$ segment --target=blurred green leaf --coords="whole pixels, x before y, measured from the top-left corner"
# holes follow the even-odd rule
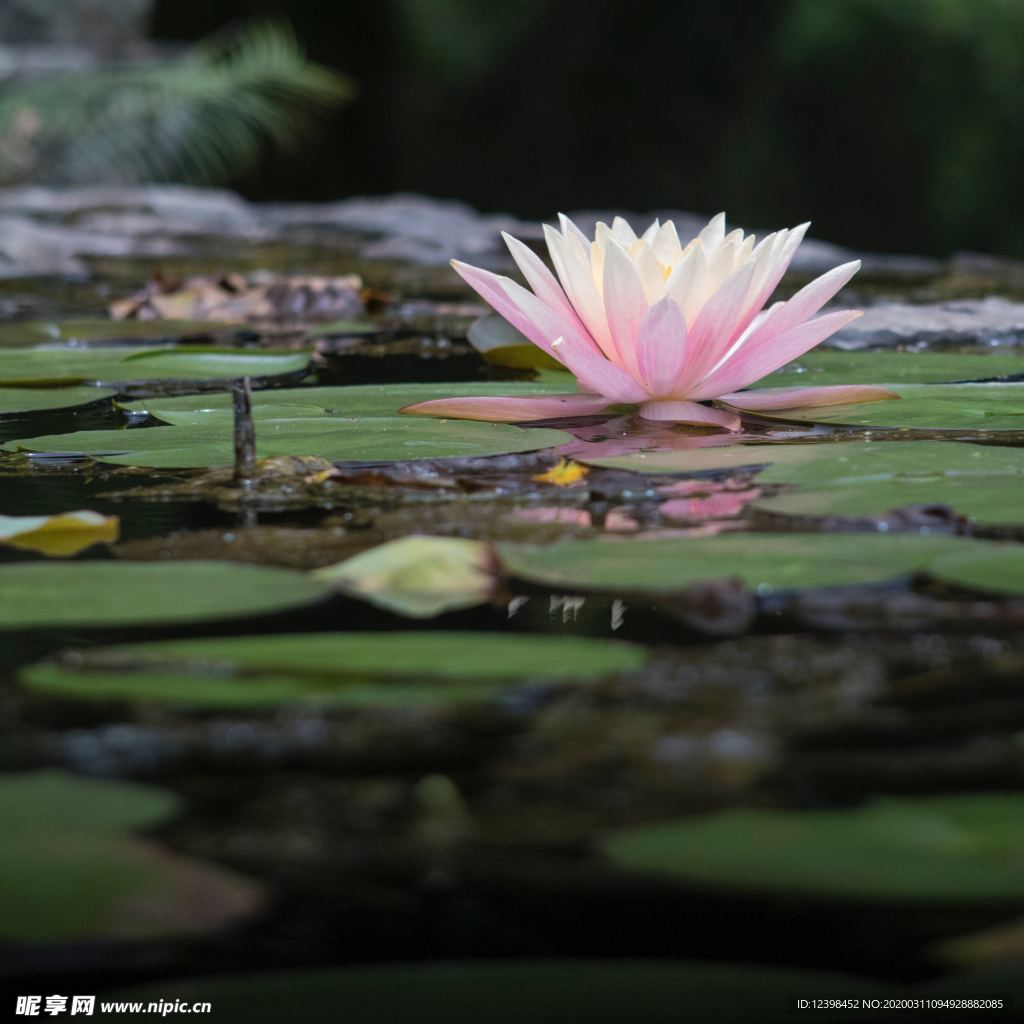
[[[841,898],[890,901],[991,902],[1024,901],[1024,794],[1001,793],[875,800],[859,808],[824,811],[731,810],[700,817],[628,829],[605,838],[601,848],[613,862],[630,870],[732,889],[771,890]]]

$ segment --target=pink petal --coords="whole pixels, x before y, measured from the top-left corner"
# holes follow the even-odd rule
[[[745,330],[762,309],[782,279],[809,226],[808,221],[787,232],[781,233],[783,237],[779,238],[772,246],[773,251],[765,254],[766,265],[759,274],[756,270],[752,284],[754,290],[747,300],[745,311],[737,326],[740,331]]]
[[[641,323],[648,310],[647,299],[637,271],[626,252],[613,238],[609,238],[605,252],[603,282],[603,296],[607,321],[618,356],[619,364],[634,375],[638,375],[636,347]]]
[[[575,236],[580,233],[574,226],[567,236],[556,231],[548,225],[544,225],[544,232],[552,262],[562,286],[572,305],[587,329],[589,335],[609,358],[618,359],[606,320],[603,301],[594,283],[590,261],[588,254],[590,243],[585,238],[582,245]]]
[[[645,419],[667,421],[705,426],[716,426],[734,432],[740,428],[740,417],[734,413],[688,401],[670,400],[645,402],[639,408],[638,415]]]
[[[687,345],[686,324],[678,304],[666,296],[652,306],[640,324],[637,351],[638,371],[649,393],[655,396],[668,396],[673,395],[685,362]]]
[[[843,310],[824,315],[801,324],[778,336],[763,334],[758,343],[750,342],[744,343],[719,370],[707,378],[688,396],[693,400],[717,398],[723,394],[737,391],[757,381],[806,352],[861,315],[860,311]],[[771,319],[770,315],[764,322],[766,327]]]
[[[718,396],[717,401],[724,402],[735,408],[750,411],[758,411],[799,409],[833,405],[866,403],[899,398],[898,394],[883,388],[864,385],[841,385],[801,388],[770,388],[732,393]]]
[[[606,396],[610,403],[634,403],[646,400],[649,396],[646,390],[631,374],[603,356],[565,345],[555,345],[557,356],[575,376],[586,392]]]
[[[526,245],[506,232],[501,233],[517,265],[535,294],[548,305],[562,312],[569,320],[573,322],[581,333],[587,333],[574,308],[555,277],[536,254]]]
[[[720,286],[702,308],[689,333],[690,350],[685,373],[688,380],[695,382],[700,380],[712,370],[738,337],[740,321],[744,311],[743,301],[749,288],[755,265],[749,260]]]
[[[503,285],[508,280],[490,272],[453,260],[451,266],[491,307],[531,341],[547,353],[554,356],[551,347],[551,341],[560,336],[559,332],[550,337],[527,317],[506,291]]]
[[[597,352],[590,336],[581,330],[578,319],[550,306],[531,292],[509,279],[453,260],[452,266],[496,311],[541,349],[564,363],[563,355],[551,345],[557,339],[562,337],[569,346]]]
[[[465,419],[495,422],[525,422],[574,416],[592,415],[601,412],[611,404],[604,396],[588,394],[566,394],[528,397],[481,396],[437,399],[413,404],[399,410],[402,414],[424,415],[446,418]]]
[[[738,385],[732,381],[740,375],[738,367],[743,365],[742,361],[761,358],[763,347],[768,346],[773,352],[781,340],[807,321],[847,283],[860,267],[860,261],[853,261],[835,268],[811,282],[787,301],[775,304],[739,341],[739,345],[731,344],[719,352],[719,358],[728,355],[720,367],[710,363],[705,372],[708,374],[692,392],[693,397],[712,397],[715,391],[723,389],[722,381],[728,381],[728,390],[735,390],[760,378],[747,376],[743,384]],[[836,327],[820,337],[819,342],[840,328]],[[780,361],[772,369],[785,364]],[[802,352],[814,346],[810,343]]]

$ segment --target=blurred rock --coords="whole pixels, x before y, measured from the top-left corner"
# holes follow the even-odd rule
[[[938,303],[916,304],[901,302],[883,302],[866,309],[864,315],[830,339],[831,346],[849,350],[875,346],[951,344],[956,345],[1015,345],[1024,342],[1024,304],[997,297],[989,297],[982,299],[968,299]]]

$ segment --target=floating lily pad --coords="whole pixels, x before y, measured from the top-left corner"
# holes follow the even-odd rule
[[[176,340],[235,333],[243,329],[239,326],[193,321],[155,320],[130,320],[122,321],[97,318],[60,321],[19,321],[0,324],[0,347],[25,346],[59,342],[143,341]]]
[[[154,787],[82,779],[54,771],[0,776],[0,816],[5,824],[0,836],[0,941],[21,943],[66,942],[102,939],[138,939],[199,933],[223,925],[256,908],[261,898],[255,885],[212,865],[171,855],[154,844],[131,836],[131,831],[159,824],[176,814],[179,805],[174,795]]]
[[[1020,500],[1024,484],[1020,476],[937,475],[933,476],[883,478],[855,486],[835,486],[818,489],[800,489],[757,500],[754,507],[760,510],[788,515],[815,516],[876,517],[909,505],[942,505],[961,515],[991,525],[1007,525],[1024,522],[1024,506]]]
[[[553,587],[575,590],[669,592],[681,590],[694,583],[710,579],[737,578],[757,591],[870,583],[924,570],[939,556],[973,547],[984,550],[987,542],[948,537],[822,533],[745,533],[699,539],[575,540],[548,546],[503,543],[496,546],[499,560],[507,574]]]
[[[0,388],[0,418],[44,411],[50,412],[77,407],[110,399],[115,396],[116,391],[86,386],[68,386],[42,388],[28,387]]]
[[[817,348],[758,382],[754,387],[819,386],[849,384],[875,384],[883,381],[892,384],[916,384],[988,380],[1024,374],[1024,355],[986,352],[957,353],[929,351],[915,352],[872,351],[846,352]]]
[[[1024,521],[1020,500],[1024,471],[1024,449],[941,441],[857,441],[790,444],[764,444],[635,454],[591,460],[601,466],[650,473],[693,473],[716,469],[758,471],[757,484],[787,484],[800,486],[756,502],[758,509],[794,515],[878,516],[899,507],[915,504],[945,504],[959,513],[991,524]]]
[[[174,980],[174,997],[191,1002],[210,1002],[222,1024],[274,1024],[288,1018],[313,1021],[332,1019],[343,1006],[345,1024],[474,1024],[485,1021],[489,1024],[619,1024],[633,1020],[649,1024],[678,1024],[689,1021],[718,1024],[788,1024],[795,1018],[788,1001],[800,992],[824,996],[886,995],[901,991],[883,982],[837,974],[717,963],[603,959],[599,960],[437,963],[356,967]],[[167,987],[155,984],[116,994],[116,999],[150,1001],[166,998]],[[980,991],[1009,991],[1006,985]]]
[[[944,581],[988,593],[993,593],[1024,596],[1024,546],[1017,544],[992,544],[985,547],[958,552],[952,552],[936,561],[932,567],[933,574]],[[1024,518],[1024,513],[1018,512],[1017,518]],[[1017,494],[1019,504],[1020,490],[1018,485]]]
[[[615,641],[548,635],[407,632],[403,633],[316,633],[164,642],[89,649],[30,667],[21,674],[22,681],[32,688],[69,697],[100,699],[159,700],[214,706],[254,706],[299,700],[350,705],[423,705],[485,699],[524,681],[582,681],[640,668],[647,657],[643,648]]]
[[[873,427],[905,428],[935,430],[1024,430],[1024,382],[1018,383],[960,384],[896,384],[889,388],[900,396],[900,400],[853,405],[830,406],[758,414],[766,417],[795,421]]]
[[[1024,795],[1002,793],[877,800],[855,809],[813,811],[739,810],[625,830],[604,840],[603,851],[614,863],[631,870],[733,889],[778,890],[844,898],[893,901],[996,902],[1024,900]]]
[[[122,346],[75,348],[57,347],[0,350],[0,385],[39,386],[86,381],[94,381],[108,384],[135,381],[155,380],[232,379],[246,376],[265,377],[301,372],[308,365],[309,355],[302,352],[219,350],[200,346],[130,348]]]
[[[158,623],[162,624],[240,618],[308,605],[326,596],[326,587],[304,574],[281,569],[217,562],[136,563],[119,561],[82,561],[71,563],[23,562],[0,566],[0,630],[70,627],[119,627]]]
[[[965,475],[1004,475],[1024,472],[1024,450],[962,442],[877,440],[873,441],[822,441],[785,444],[770,443],[632,453],[627,455],[588,459],[584,456],[576,456],[589,464],[650,474],[684,474],[717,470],[760,469],[758,483],[820,484],[825,483],[859,483],[890,476],[931,478],[942,474]]]
[[[457,420],[443,420],[395,415],[399,407],[439,391],[476,394],[494,393],[502,384],[456,384],[294,389],[260,392],[253,397],[257,456],[302,455],[340,461],[387,461],[503,454],[548,448],[570,442],[572,437],[563,431]],[[8,442],[6,450],[86,455],[117,464],[167,468],[230,465],[234,458],[232,415],[227,411],[230,395],[197,396],[148,400],[125,407],[130,411],[145,411],[177,425],[145,429],[87,431]],[[530,384],[524,393],[538,393],[540,385]]]
[[[332,387],[275,389],[259,392],[253,396],[254,414],[279,406],[302,407],[339,417],[371,416],[376,417],[394,416],[406,405],[441,397],[459,397],[489,395],[527,396],[563,393],[567,387],[562,379],[544,380],[531,382],[473,382],[384,384]],[[136,412],[147,412],[159,419],[164,419],[166,414],[226,410],[232,409],[232,399],[229,393],[208,393],[203,395],[148,399],[126,404],[125,409]]]
[[[445,611],[471,607],[487,600],[494,582],[488,545],[483,542],[454,537],[410,536],[380,545],[337,564],[319,570],[313,575],[334,588],[404,615],[423,618],[437,615]]]

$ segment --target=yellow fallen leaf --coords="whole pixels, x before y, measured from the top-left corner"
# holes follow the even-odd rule
[[[532,480],[543,483],[549,483],[561,487],[570,486],[582,480],[589,472],[587,468],[570,460],[562,459],[557,464],[547,471],[533,476]]]
[[[304,478],[304,483],[311,485],[318,485],[326,482],[337,476],[337,469],[333,468],[322,470]]]
[[[491,550],[486,543],[469,539],[413,535],[380,545],[335,565],[318,570],[313,575],[333,588],[410,617],[428,618],[446,611],[470,607],[488,601],[494,582]]]
[[[120,520],[117,516],[107,517],[93,511],[81,510],[49,516],[0,516],[0,543],[21,549],[36,551],[49,556],[72,556],[96,543],[112,543],[118,540]]]

